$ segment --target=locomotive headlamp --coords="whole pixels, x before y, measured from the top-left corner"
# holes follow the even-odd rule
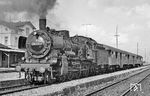
[[[45,68],[41,67],[40,67],[39,71],[40,73],[44,73],[45,72]]]
[[[25,57],[20,58],[22,59],[23,62],[25,59]]]
[[[32,33],[35,35],[38,33],[36,32]]]
[[[46,57],[45,59],[48,60],[50,58]]]
[[[21,71],[21,66],[16,66],[15,70],[17,71]]]

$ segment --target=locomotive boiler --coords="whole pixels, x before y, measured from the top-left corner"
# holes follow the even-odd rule
[[[143,61],[142,62],[143,57],[139,55],[135,54],[122,50],[106,45],[97,43],[96,41],[91,38],[83,36],[80,36],[76,35],[72,37],[69,36],[69,31],[65,30],[59,30],[59,31],[46,27],[46,19],[40,19],[39,22],[39,30],[33,31],[28,37],[26,43],[26,51],[24,61],[19,67],[17,65],[17,69],[20,69],[24,70],[25,74],[25,79],[32,83],[37,82],[52,83],[53,81],[57,81],[61,82],[66,80],[70,80],[83,77],[99,74],[106,72],[112,72],[117,71],[123,69],[127,69],[140,66],[142,65]]]

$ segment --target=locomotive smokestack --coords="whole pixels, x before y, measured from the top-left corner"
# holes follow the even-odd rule
[[[42,30],[46,30],[46,18],[40,18],[39,21],[39,29]]]

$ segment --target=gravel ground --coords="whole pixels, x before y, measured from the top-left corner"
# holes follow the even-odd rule
[[[56,84],[52,84],[52,85],[41,88],[34,89],[30,90],[22,91],[23,92],[14,93],[6,96],[40,96],[38,95],[48,94],[56,92],[60,92],[59,96],[61,96],[61,92],[63,93],[62,91],[64,90],[62,89],[68,88],[73,86],[77,86],[83,84],[87,82],[89,82],[97,80],[104,78],[111,77],[109,76],[119,75],[118,79],[120,77],[122,76],[118,74],[122,74],[128,72],[128,73],[132,71],[132,73],[136,70],[141,68],[135,68],[137,69],[125,70],[120,72],[116,72],[108,74],[100,75],[86,78],[75,80],[74,80],[67,82]],[[79,88],[80,92],[81,90],[85,91],[87,89],[85,88]],[[77,93],[75,94],[74,95],[78,96],[76,95],[80,95]],[[143,68],[145,68],[144,66]],[[122,77],[124,77],[123,75]],[[109,81],[108,83],[110,83]],[[76,90],[78,90],[77,88]]]
[[[147,78],[138,85],[138,89],[134,91],[133,90],[128,94],[125,96],[150,96],[150,76],[147,77]],[[141,87],[141,88],[140,89],[140,87]]]
[[[149,70],[141,74],[139,74],[139,75],[129,79],[126,81],[121,82],[119,85],[115,85],[109,88],[108,89],[101,92],[95,95],[92,96],[119,96],[125,91],[130,88],[130,84],[135,84],[136,83],[143,78],[148,74],[150,73],[150,70]],[[132,96],[150,96],[150,95],[129,95]],[[149,83],[150,85],[150,82]]]
[[[95,86],[91,86],[87,88],[84,90],[78,90],[80,91],[73,93],[75,94],[71,94],[68,96],[72,95],[70,96],[79,96],[76,94],[80,94],[80,96],[84,96],[85,94],[90,93],[94,91],[104,87],[105,86],[109,85],[117,81],[132,75],[137,73],[141,71],[143,70],[141,70],[137,72],[133,72],[133,71],[129,73],[121,74],[123,75],[118,75],[117,78],[106,83],[98,84],[96,85],[92,84]],[[100,95],[100,94],[96,96],[110,96],[112,95],[106,95],[103,93]],[[114,95],[112,96],[117,96],[118,95]],[[107,80],[107,79],[106,78],[106,80]]]

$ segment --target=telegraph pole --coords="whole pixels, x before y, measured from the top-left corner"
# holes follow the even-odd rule
[[[145,64],[146,62],[146,47],[145,49]]]
[[[116,48],[118,48],[118,36],[119,38],[118,31],[118,24],[116,27],[116,35],[114,35],[116,38]]]
[[[137,45],[137,56],[138,54],[138,49],[139,51],[138,46],[138,42]]]

